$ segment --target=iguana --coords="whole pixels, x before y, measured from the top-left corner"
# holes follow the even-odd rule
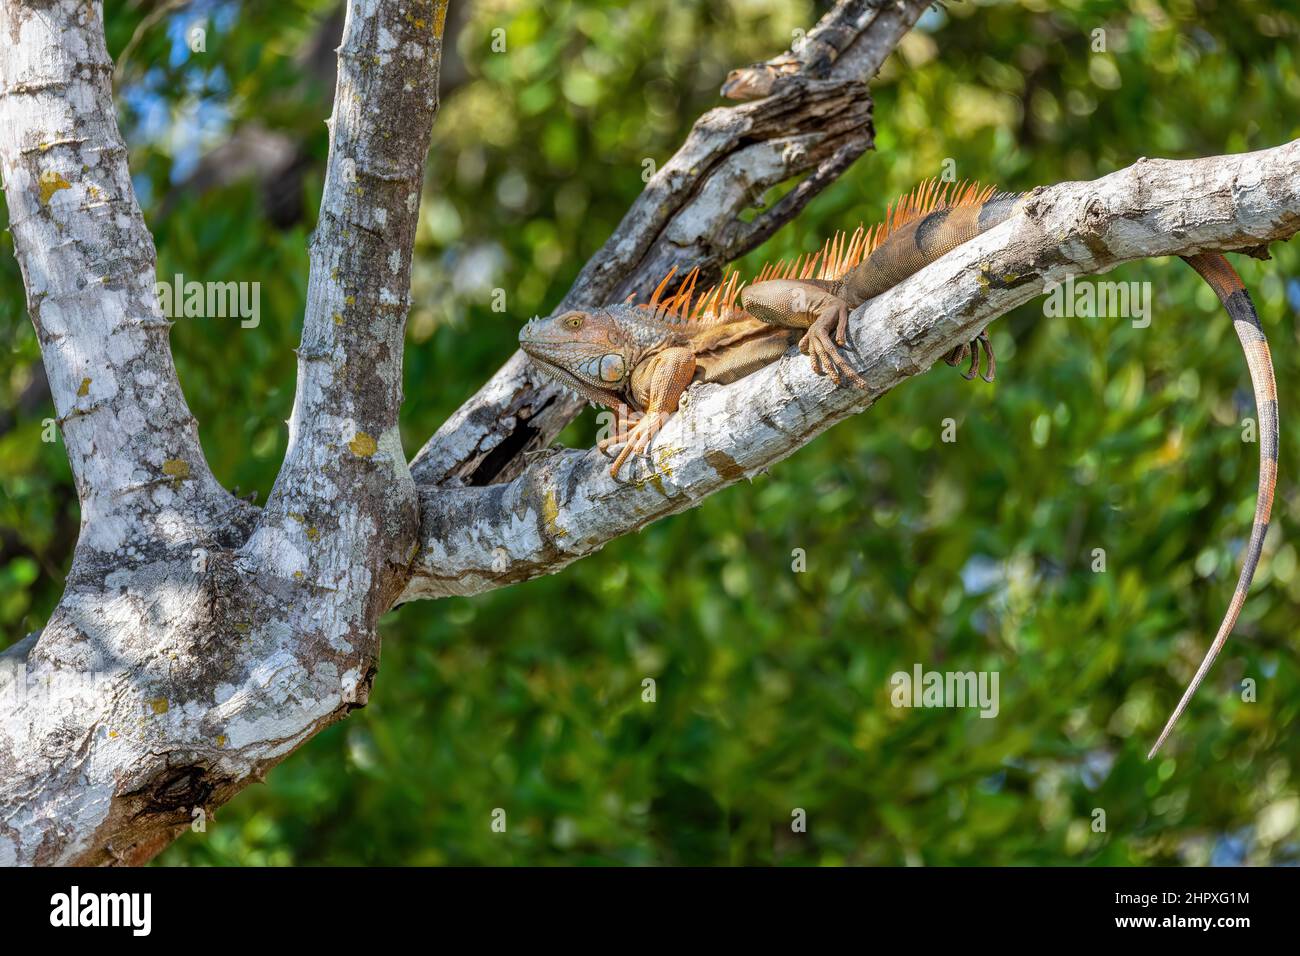
[[[736,272],[696,297],[697,269],[687,275],[673,294],[665,295],[675,271],[670,271],[648,299],[595,310],[572,310],[526,323],[519,336],[520,346],[544,372],[593,403],[617,410],[616,433],[598,443],[602,453],[622,444],[610,470],[615,479],[629,455],[642,456],[693,382],[729,384],[781,358],[795,343],[810,359],[813,370],[838,384],[867,385],[843,356],[850,311],[957,247],[1014,215],[1025,195],[1002,192],[975,184],[940,184],[931,179],[892,204],[881,224],[829,239],[818,254],[763,267],[753,284],[739,283]],[[1203,253],[1183,257],[1212,288],[1232,320],[1243,347],[1254,392],[1260,431],[1260,469],[1255,516],[1236,591],[1211,647],[1148,756],[1161,747],[1221,650],[1242,609],[1268,529],[1277,470],[1278,436],[1276,389],[1268,345],[1250,297],[1237,273],[1222,255]],[[981,372],[981,347],[987,357],[983,379],[993,381],[996,359],[985,331],[944,358],[952,366],[969,359],[968,380]]]

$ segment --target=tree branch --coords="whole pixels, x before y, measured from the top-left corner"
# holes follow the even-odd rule
[[[654,467],[629,484],[610,479],[607,459],[595,451],[562,450],[535,463],[509,484],[449,490],[422,489],[421,551],[401,600],[476,593],[554,572],[618,536],[695,505],[705,496],[770,467],[840,420],[868,408],[882,394],[974,336],[991,321],[1068,275],[1104,272],[1126,261],[1206,250],[1240,250],[1291,237],[1300,227],[1300,142],[1268,150],[1188,161],[1147,160],[1092,182],[1067,183],[1037,190],[1022,213],[945,257],[853,312],[850,344],[869,389],[837,388],[811,372],[808,360],[795,350],[778,362],[729,386],[694,386],[687,394],[689,401],[651,445]]]
[[[162,314],[155,293],[156,254],[133,190],[112,100],[112,67],[103,39],[100,4],[4,2],[0,4],[0,35],[6,38],[0,65],[0,160],[16,253],[24,277],[28,310],[38,335],[51,392],[86,521],[96,529],[130,523],[167,507],[199,523],[235,506],[213,478],[201,450],[195,421],[181,393],[167,342],[170,323]],[[91,536],[98,544],[119,546],[122,536],[111,530]]]
[[[438,66],[447,0],[421,3],[380,3],[376,9],[349,4],[344,24],[328,160],[318,226],[310,243],[310,270],[295,399],[285,460],[251,540],[241,552],[240,567],[252,573],[263,569],[282,579],[303,579],[355,601],[346,579],[363,572],[371,580],[365,613],[353,616],[360,632],[368,633],[393,596],[381,585],[403,571],[412,553],[417,516],[414,487],[404,456],[397,421],[402,399],[402,366],[405,324],[409,306],[410,270],[425,155],[438,102]]]
[[[747,100],[770,95],[777,86],[792,76],[804,76],[809,78],[850,77],[870,78],[878,71],[885,59],[930,3],[898,3],[891,0],[847,0],[836,4],[786,52],[769,60],[732,71],[722,87],[721,94],[734,99]]]
[[[679,151],[654,175],[608,241],[586,265],[555,311],[618,302],[633,292],[645,294],[670,268],[699,266],[706,284],[718,275],[725,264],[757,246],[797,213],[873,143],[869,96],[864,85],[927,6],[929,0],[907,0],[878,10],[857,0],[841,0],[822,22],[835,19],[845,54],[818,80],[795,69],[767,99],[704,113]],[[524,452],[544,447],[582,410],[583,404],[538,375],[519,351],[443,424],[410,463],[419,485],[483,485],[513,477],[522,469]],[[738,218],[776,184],[808,174],[802,185],[749,225]]]

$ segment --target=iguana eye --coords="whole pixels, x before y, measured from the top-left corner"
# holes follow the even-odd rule
[[[583,316],[579,313],[571,313],[561,320],[563,325],[567,328],[572,330],[576,330],[581,328],[583,324]]]

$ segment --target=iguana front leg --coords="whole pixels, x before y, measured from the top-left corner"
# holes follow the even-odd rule
[[[621,403],[613,408],[615,419],[612,434],[597,441],[597,449],[610,458],[615,457],[607,453],[608,449],[626,443],[632,426],[636,425],[643,416],[641,412],[634,410],[629,404]]]
[[[661,351],[644,361],[632,372],[632,389],[634,394],[645,394],[645,412],[632,426],[612,440],[606,440],[610,446],[621,440],[625,445],[612,464],[610,475],[616,479],[623,464],[630,455],[643,456],[654,437],[677,409],[681,396],[692,381],[696,366],[695,353],[688,347],[670,347]]]
[[[831,291],[832,283],[822,280],[778,279],[757,283],[742,290],[742,305],[746,312],[763,321],[789,328],[807,329],[799,344],[800,351],[809,357],[814,372],[819,375],[828,375],[837,386],[845,379],[857,388],[867,389],[867,383],[848,363],[841,350],[847,343],[848,321],[852,305]]]

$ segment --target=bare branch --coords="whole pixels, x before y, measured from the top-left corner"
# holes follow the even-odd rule
[[[1070,274],[1102,273],[1125,261],[1211,249],[1240,251],[1292,236],[1300,227],[1299,141],[1261,152],[1188,161],[1145,160],[1096,181],[1064,184],[1037,190],[1023,213],[965,245],[854,312],[850,344],[869,389],[838,388],[811,372],[808,360],[794,350],[777,363],[730,386],[694,386],[687,394],[689,405],[676,415],[651,446],[655,469],[624,485],[609,478],[607,460],[595,451],[560,451],[534,464],[507,485],[422,492],[421,552],[402,600],[475,593],[554,572],[621,535],[697,504],[703,497],[779,462],[835,423],[870,406],[882,394],[974,336],[992,320]]]
[[[858,0],[843,0],[824,20],[836,18],[840,48],[846,51],[821,80],[793,72],[769,98],[735,107],[714,109],[700,117],[679,152],[657,172],[603,248],[592,257],[556,310],[618,302],[632,292],[644,293],[672,267],[700,266],[705,282],[716,276],[724,265],[758,245],[789,220],[873,143],[869,99],[864,84],[928,4],[913,0],[869,10]],[[412,474],[420,485],[483,485],[518,475],[524,451],[545,447],[581,410],[582,404],[538,376],[518,351],[484,386],[445,422],[411,462]],[[738,220],[773,185],[807,174],[803,184],[749,225]]]
[[[770,95],[777,86],[789,77],[828,78],[833,76],[869,78],[875,74],[901,38],[913,25],[930,2],[896,2],[892,0],[849,0],[835,4],[790,50],[769,60],[732,71],[723,86],[721,94],[732,99],[746,100]]]
[[[233,507],[210,473],[199,444],[196,425],[181,393],[167,343],[170,323],[163,317],[155,293],[156,251],[136,201],[112,101],[112,65],[104,44],[99,3],[54,2],[34,4],[5,0],[0,7],[0,160],[17,256],[25,279],[28,309],[37,332],[53,399],[83,508],[83,519],[102,527],[108,514],[181,507],[209,513]],[[117,542],[121,536],[110,533],[101,543]],[[158,487],[169,489],[159,501]]]
[[[307,579],[355,599],[343,582],[360,570],[373,577],[373,602],[356,622],[363,633],[371,628],[385,598],[380,580],[405,566],[413,547],[412,533],[417,520],[415,494],[396,423],[401,404],[404,333],[410,298],[410,267],[425,157],[438,104],[438,67],[446,0],[407,7],[394,0],[369,6],[348,5],[339,60],[329,156],[318,226],[310,245],[310,272],[295,399],[285,460],[254,535],[242,552],[241,567],[266,570],[283,579]]]

